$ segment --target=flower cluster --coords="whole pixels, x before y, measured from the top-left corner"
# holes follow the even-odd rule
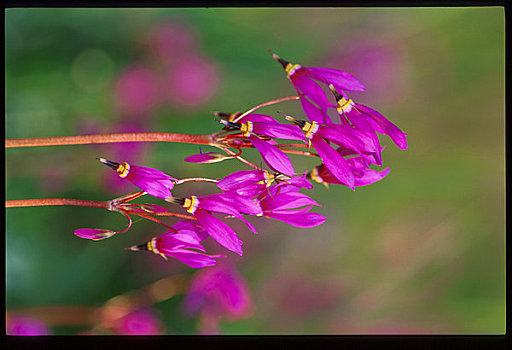
[[[253,234],[259,232],[250,220],[250,216],[275,219],[296,227],[307,228],[318,226],[326,220],[324,216],[310,210],[321,205],[301,191],[314,188],[310,180],[326,185],[339,184],[352,189],[379,181],[389,173],[389,168],[378,171],[370,166],[382,166],[382,147],[377,134],[388,135],[400,149],[407,149],[406,134],[378,112],[369,107],[356,103],[348,97],[345,91],[364,91],[364,85],[350,74],[336,69],[309,67],[293,64],[272,53],[273,58],[283,66],[288,78],[299,94],[295,99],[299,99],[306,119],[282,114],[280,118],[254,112],[257,107],[245,113],[214,113],[223,127],[220,131],[211,135],[211,145],[226,153],[207,152],[189,156],[185,161],[197,163],[219,162],[228,159],[237,159],[254,169],[237,171],[219,180],[203,178],[177,179],[159,170],[135,165],[124,162],[120,163],[102,158],[98,158],[100,162],[113,169],[119,177],[137,186],[142,192],[112,201],[109,209],[127,216],[131,223],[125,230],[117,231],[98,229],[77,229],[75,235],[95,240],[106,238],[129,229],[132,223],[130,215],[138,215],[166,226],[168,230],[163,234],[144,243],[126,249],[134,251],[146,250],[165,257],[173,257],[194,268],[201,268],[214,265],[225,255],[209,255],[202,244],[209,236],[221,246],[239,255],[243,255],[242,242],[232,225],[233,219],[241,220]],[[188,181],[203,181],[215,183],[219,193],[202,195],[194,193],[184,197],[174,197],[171,191],[176,186]],[[310,171],[298,172],[288,157],[287,153],[318,157],[323,162]],[[151,204],[133,204],[128,202],[144,194],[159,198],[181,207],[182,214],[171,212],[166,208]],[[256,148],[269,170],[263,169],[242,158],[243,149]],[[184,219],[170,227],[154,216],[176,216]],[[278,140],[290,140],[295,143],[279,143]],[[329,113],[338,115],[335,123]],[[277,100],[265,105],[281,101]]]

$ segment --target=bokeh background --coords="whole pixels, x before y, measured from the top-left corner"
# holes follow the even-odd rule
[[[252,305],[243,316],[219,321],[216,333],[233,334],[504,334],[505,312],[504,8],[420,8],[216,9],[7,9],[5,19],[6,139],[129,131],[162,131],[204,134],[220,129],[210,111],[241,112],[268,100],[295,94],[282,69],[266,51],[268,47],[286,59],[307,66],[338,68],[351,73],[364,83],[368,91],[349,95],[359,102],[377,109],[408,134],[409,149],[402,151],[387,138],[382,138],[384,167],[392,168],[390,174],[380,182],[353,191],[332,185],[330,191],[318,184],[307,193],[324,206],[317,210],[329,219],[318,228],[298,229],[277,221],[255,220],[261,234],[255,236],[240,225],[239,236],[245,241],[243,258],[230,253],[227,262],[247,284]],[[194,334],[208,331],[203,318],[185,313],[183,306],[188,284],[199,272],[173,259],[167,262],[156,255],[122,250],[163,233],[162,227],[148,221],[137,221],[129,232],[96,243],[73,236],[73,229],[84,227],[119,229],[126,225],[123,216],[92,208],[66,207],[6,208],[6,301],[8,334],[24,327],[40,334]],[[100,156],[161,169],[178,178],[201,176],[220,178],[245,166],[232,160],[215,164],[187,164],[182,159],[199,151],[199,146],[157,143],[6,149],[6,199],[58,197],[105,201],[135,190],[94,159]],[[304,117],[297,102],[286,102],[260,111],[277,116],[276,111]],[[186,184],[175,190],[175,195],[214,192],[212,184]],[[308,170],[318,162],[291,155],[296,170]],[[208,250],[219,253],[223,250],[210,241]],[[258,162],[258,155],[248,150],[248,158]]]

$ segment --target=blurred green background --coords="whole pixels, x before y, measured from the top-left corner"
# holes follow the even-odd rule
[[[316,185],[308,194],[324,206],[317,211],[329,219],[317,228],[301,229],[268,220],[254,220],[261,234],[255,236],[240,225],[239,235],[244,241],[244,257],[229,256],[249,285],[256,308],[251,318],[221,324],[222,334],[361,334],[386,333],[459,334],[505,334],[505,252],[504,77],[504,8],[427,8],[205,9],[166,10],[158,9],[7,9],[5,18],[6,138],[42,137],[119,131],[123,128],[202,134],[220,129],[210,111],[241,112],[265,101],[295,94],[282,69],[266,51],[268,47],[287,60],[307,66],[323,66],[348,71],[366,84],[367,92],[349,94],[355,101],[374,107],[408,134],[409,149],[402,151],[386,137],[382,137],[384,167],[391,167],[391,173],[381,181],[353,192],[345,187]],[[197,272],[176,260],[164,261],[158,255],[128,252],[122,249],[163,233],[162,228],[149,221],[137,221],[129,232],[95,243],[73,236],[73,229],[84,227],[122,229],[125,218],[99,209],[71,207],[6,208],[6,306],[9,314],[41,306],[101,306],[109,299],[174,274],[192,275]],[[135,159],[142,165],[160,169],[177,178],[200,176],[221,178],[235,170],[246,170],[245,165],[230,161],[214,164],[188,164],[182,160],[200,149],[196,145],[156,144],[142,146],[64,146],[6,150],[6,199],[61,197],[105,201],[136,189],[108,183],[116,176],[94,159],[99,156],[121,161]],[[195,334],[198,330],[197,320],[184,315],[182,308],[183,294],[152,305],[165,334]],[[74,334],[90,330],[94,325],[52,323],[44,314],[37,317],[50,325],[51,334]],[[304,117],[297,102],[286,102],[260,110],[278,117],[277,111]],[[175,190],[175,195],[214,192],[213,186],[186,184]],[[296,171],[308,170],[318,162],[291,155]],[[249,158],[259,163],[257,154],[249,151]],[[222,252],[213,242],[208,250]]]

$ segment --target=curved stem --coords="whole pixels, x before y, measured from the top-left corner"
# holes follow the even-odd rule
[[[308,156],[312,156],[319,157],[319,155],[318,154],[306,151],[297,150],[289,149],[282,149],[283,152],[292,154],[296,154]]]
[[[110,209],[110,201],[98,201],[84,200],[61,198],[45,198],[41,199],[34,199],[12,200],[6,200],[6,208],[15,207],[45,206],[69,205],[72,206],[93,207],[105,209]]]
[[[215,183],[219,182],[219,180],[206,178],[196,177],[194,178],[187,178],[179,180],[176,183],[176,185],[182,184],[183,183],[196,181],[201,182],[210,182]]]
[[[255,165],[238,155],[227,148],[221,147],[219,147],[227,153],[233,156],[240,161],[254,169],[259,170],[259,168]]]
[[[61,145],[71,145],[96,144],[126,142],[169,142],[188,143],[204,145],[215,145],[217,144],[212,134],[198,135],[181,134],[175,133],[152,132],[148,133],[117,133],[107,134],[85,135],[34,138],[14,139],[6,139],[5,148],[24,147],[52,146]]]
[[[263,103],[257,106],[250,109],[233,120],[233,122],[237,122],[238,121],[245,116],[263,107],[281,102],[287,101],[290,100],[295,100],[300,99],[301,95],[297,96],[291,96],[274,100]]]

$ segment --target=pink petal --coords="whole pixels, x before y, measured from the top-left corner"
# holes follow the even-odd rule
[[[205,210],[197,209],[194,215],[198,220],[201,224],[207,231],[213,239],[226,248],[242,256],[243,252],[240,241],[238,237],[234,231],[227,225],[223,222]]]
[[[284,152],[277,148],[272,146],[267,142],[261,139],[254,135],[249,137],[255,148],[256,148],[261,154],[266,163],[274,170],[286,175],[293,176],[294,174],[294,170],[291,162]]]

